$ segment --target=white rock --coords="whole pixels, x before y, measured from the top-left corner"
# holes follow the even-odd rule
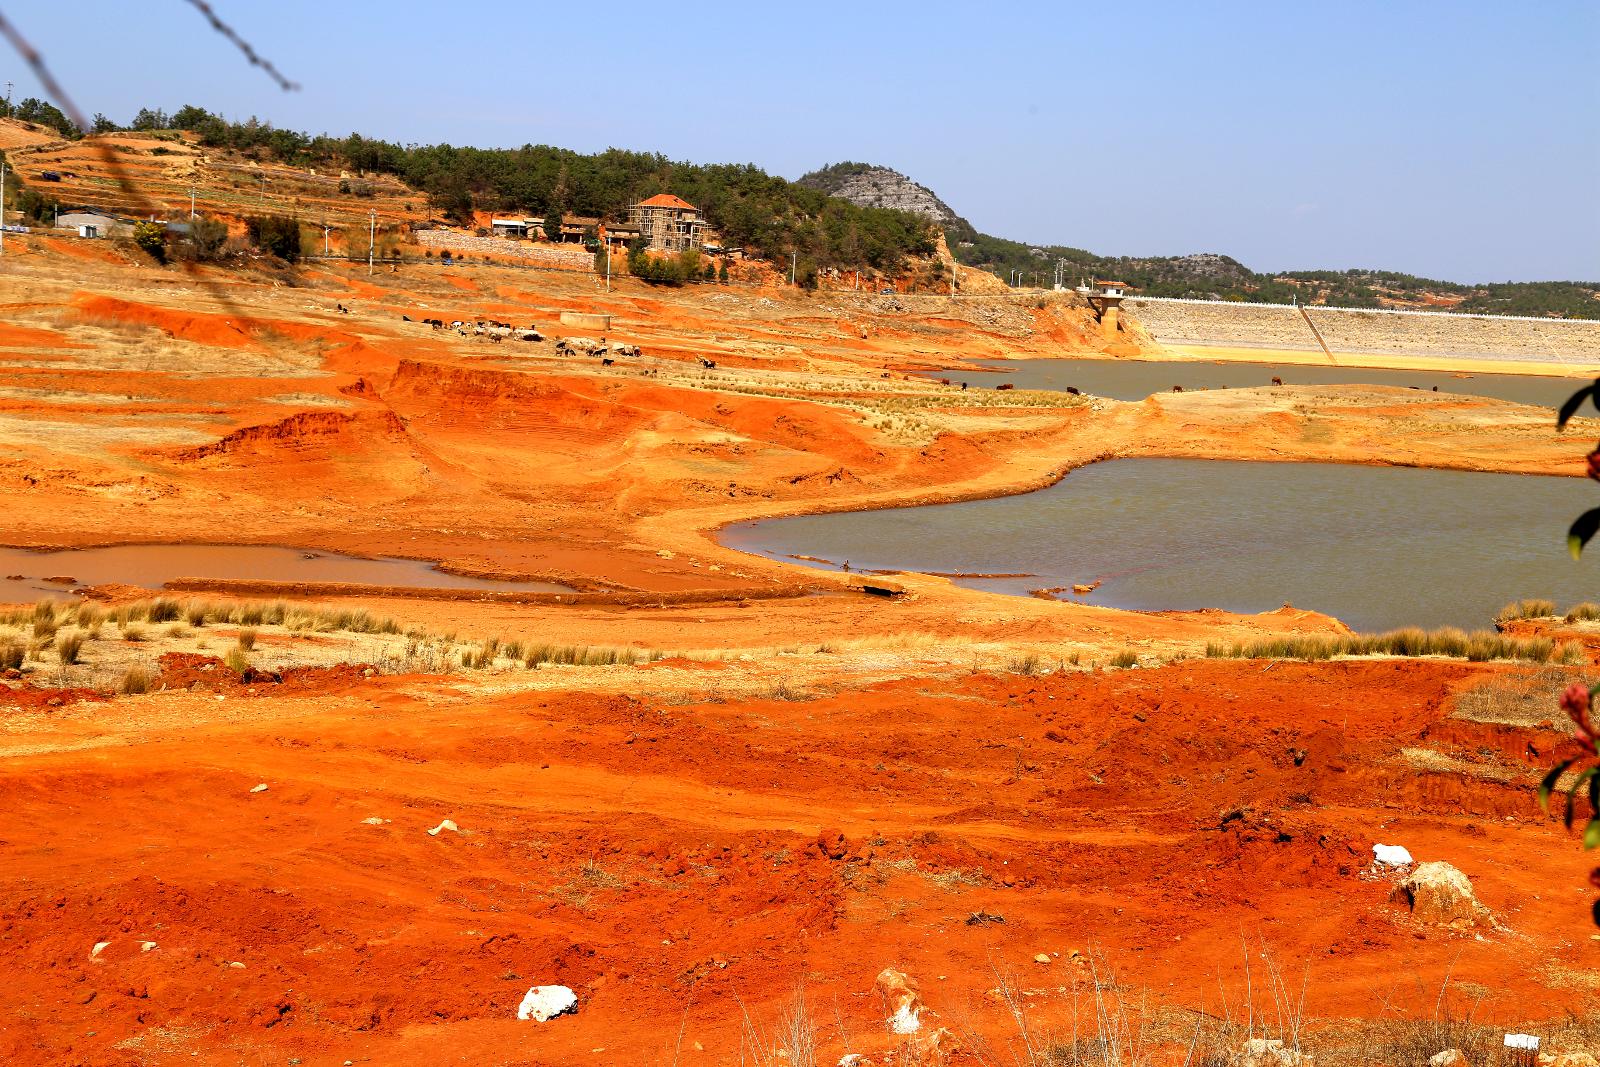
[[[361,820],[366,825],[379,826],[384,824],[389,821],[375,816]]]
[[[140,951],[143,952],[149,952],[155,950],[158,946],[156,942],[152,941],[141,942]]]
[[[842,1056],[838,1062],[838,1067],[854,1067],[864,1059],[863,1055],[859,1053],[851,1053]]]
[[[1407,849],[1402,846],[1394,845],[1374,844],[1373,849],[1376,863],[1394,866],[1405,866],[1414,863],[1413,858]]]
[[[269,787],[266,783],[262,783],[253,787],[250,791],[252,793],[261,793],[267,791]]]
[[[95,959],[112,943],[109,941],[104,941],[95,944],[91,952],[91,959]]]
[[[1540,1038],[1534,1035],[1506,1033],[1504,1037],[1504,1047],[1508,1048],[1528,1050],[1538,1050],[1540,1043]]]
[[[244,969],[246,965],[242,962],[234,961],[228,963],[228,967],[234,969]]]
[[[426,832],[431,836],[436,836],[444,831],[459,832],[459,827],[452,820],[446,819],[435,827]]]
[[[559,1015],[575,1011],[577,1004],[576,994],[566,986],[536,986],[531,988],[520,1003],[517,1013],[517,1019],[545,1022]]]

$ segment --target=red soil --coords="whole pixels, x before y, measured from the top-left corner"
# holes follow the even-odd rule
[[[1026,985],[1071,986],[1070,950],[1102,950],[1125,982],[1175,1007],[1214,1004],[1219,984],[1242,996],[1240,937],[1265,940],[1287,974],[1307,970],[1306,1014],[1320,1019],[1367,1012],[1378,995],[1436,989],[1443,974],[1490,988],[1493,1006],[1523,1019],[1584,1009],[1586,993],[1543,977],[1584,963],[1571,941],[1577,903],[1549,886],[1582,881],[1583,860],[1536,809],[1526,788],[1456,773],[1414,773],[1399,752],[1414,744],[1473,760],[1489,729],[1444,718],[1450,695],[1481,670],[1433,663],[1291,665],[1200,661],[1152,671],[895,683],[809,702],[679,705],[574,692],[477,700],[470,714],[416,700],[400,685],[350,679],[311,699],[262,685],[244,718],[206,723],[230,704],[189,692],[140,699],[136,712],[86,710],[56,729],[98,741],[92,760],[72,750],[17,756],[0,765],[8,860],[0,885],[0,932],[12,946],[12,1024],[0,1033],[8,1062],[135,1063],[163,1034],[186,1035],[173,1048],[253,1049],[320,1062],[468,1062],[589,1063],[600,1046],[617,1062],[650,1062],[671,1045],[682,1010],[700,1063],[736,1063],[738,1000],[763,1013],[803,976],[823,1017],[827,1063],[846,1050],[831,1021],[837,1003],[857,1049],[883,1043],[879,1005],[862,995],[886,964],[918,976],[940,1021],[999,1038],[1010,1024],[987,997],[996,968],[1017,969]],[[1416,926],[1388,898],[1393,878],[1370,873],[1370,845],[1382,841],[1460,866],[1507,929],[1457,933]],[[512,1018],[528,986],[556,982],[579,992],[579,1015],[540,1027]],[[1501,761],[1536,767],[1554,735],[1513,730]],[[1048,994],[1031,1003],[1039,1023],[1064,1020],[1071,998]],[[849,841],[838,860],[815,847],[823,828]],[[977,929],[963,921],[981,909],[1006,921]],[[1038,952],[1062,953],[1048,973],[1030,960]],[[464,832],[424,833],[446,817]],[[174,682],[197,665],[169,665]]]

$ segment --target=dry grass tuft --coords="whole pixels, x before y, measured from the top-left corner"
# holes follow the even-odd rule
[[[119,686],[119,692],[128,695],[134,695],[147,693],[153,683],[153,675],[146,667],[136,665],[128,669],[124,675]]]

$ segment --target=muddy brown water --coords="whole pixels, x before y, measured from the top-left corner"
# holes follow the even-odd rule
[[[1102,582],[1084,602],[1143,610],[1217,608],[1257,613],[1289,604],[1332,614],[1360,630],[1380,630],[1409,625],[1483,628],[1508,600],[1544,596],[1565,605],[1600,598],[1600,550],[1575,563],[1565,552],[1565,529],[1578,513],[1600,502],[1594,483],[1585,479],[1341,465],[1123,458],[1080,468],[1052,487],[1012,497],[911,508],[782,518],[728,527],[720,537],[731,547],[782,560],[804,555],[831,562],[805,565],[976,575],[1028,573],[1029,577],[958,578],[959,584],[1004,593]]]
[[[1504,374],[1461,374],[1263,363],[1178,362],[1095,359],[976,360],[991,370],[977,373],[940,372],[931,376],[969,384],[970,388],[989,388],[1008,382],[1019,388],[1064,391],[1070,386],[1089,394],[1127,401],[1139,401],[1155,392],[1170,392],[1175,384],[1186,390],[1265,387],[1277,376],[1287,385],[1368,384],[1487,397],[1554,408],[1591,379]]]
[[[498,581],[450,574],[425,561],[391,558],[360,558],[316,550],[276,546],[166,545],[133,545],[41,552],[23,548],[0,547],[0,600],[21,601],[40,594],[61,596],[73,586],[45,580],[54,577],[74,578],[78,585],[122,583],[156,590],[179,578],[231,579],[295,583],[350,583],[380,586],[482,590],[567,592],[569,586],[537,581]]]

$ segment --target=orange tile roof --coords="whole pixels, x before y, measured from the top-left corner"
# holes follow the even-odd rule
[[[674,195],[662,193],[651,197],[641,202],[638,206],[643,207],[660,207],[692,210],[696,210],[693,205]]]

